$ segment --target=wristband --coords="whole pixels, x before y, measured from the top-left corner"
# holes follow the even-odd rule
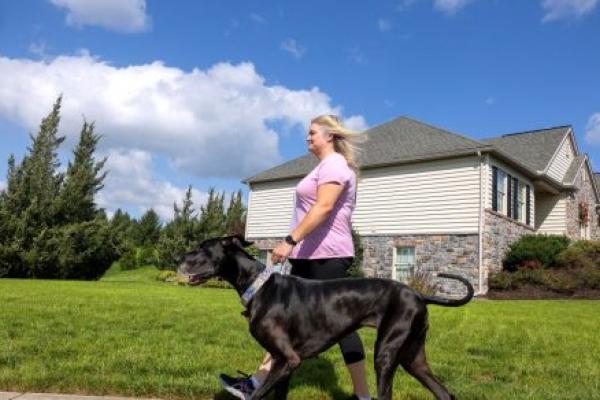
[[[293,246],[297,245],[297,243],[293,238],[291,235],[287,235],[284,240],[285,240],[285,242]]]

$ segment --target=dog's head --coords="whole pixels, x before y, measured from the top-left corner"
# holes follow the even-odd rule
[[[216,276],[225,277],[226,272],[224,268],[231,256],[236,252],[244,251],[244,248],[252,244],[239,235],[210,239],[201,243],[198,249],[187,253],[180,258],[178,272],[188,277],[188,284],[193,285],[199,285]]]

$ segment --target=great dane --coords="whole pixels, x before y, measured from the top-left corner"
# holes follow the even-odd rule
[[[436,276],[458,280],[466,286],[467,293],[463,298],[455,300],[423,295],[404,284],[389,279],[367,278],[349,278],[324,281],[315,281],[273,273],[256,292],[248,304],[244,315],[248,318],[250,333],[273,358],[272,368],[264,383],[254,394],[252,399],[263,399],[277,383],[287,381],[303,360],[316,356],[335,344],[342,338],[365,325],[378,329],[374,357],[379,400],[392,400],[392,380],[399,364],[435,395],[436,399],[453,399],[454,397],[432,373],[426,361],[424,346],[428,327],[427,304],[457,307],[468,303],[473,297],[473,287],[465,278],[448,274],[440,274]],[[230,283],[242,298],[262,274],[266,267],[243,249],[251,244],[238,235],[203,241],[197,250],[186,254],[180,259],[179,273],[187,276],[189,285],[198,285],[213,277],[219,277]]]

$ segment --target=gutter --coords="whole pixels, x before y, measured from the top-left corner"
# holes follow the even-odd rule
[[[477,296],[485,294],[483,290],[484,280],[483,255],[483,242],[484,220],[484,210],[485,206],[484,201],[485,192],[484,187],[485,178],[483,169],[485,165],[489,164],[489,155],[486,153],[485,160],[480,150],[477,154],[479,161],[480,184],[479,197],[480,202],[479,207],[478,241],[478,270],[479,280]]]

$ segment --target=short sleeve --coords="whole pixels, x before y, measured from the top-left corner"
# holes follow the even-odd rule
[[[345,185],[350,179],[351,175],[351,171],[348,166],[346,160],[340,155],[336,154],[330,156],[325,159],[318,170],[317,179],[317,186],[328,183],[335,183]]]

